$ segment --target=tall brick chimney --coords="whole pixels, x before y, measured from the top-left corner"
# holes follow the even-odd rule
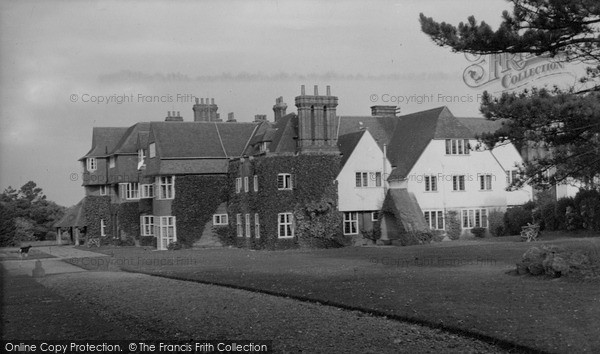
[[[200,99],[196,98],[196,102],[193,107],[194,117],[194,121],[211,121],[213,122],[220,121],[220,117],[218,113],[217,114],[218,107],[215,103],[213,97],[212,99],[206,98],[207,99],[202,98]]]
[[[276,99],[276,103],[273,107],[274,115],[274,121],[276,122],[282,117],[286,115],[287,105],[287,104],[283,102],[283,97],[281,96]]]
[[[372,116],[396,116],[400,112],[400,108],[396,106],[386,105],[377,105],[375,106],[371,106],[371,112]]]

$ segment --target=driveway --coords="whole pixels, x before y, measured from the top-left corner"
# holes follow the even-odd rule
[[[53,258],[30,259],[26,258],[20,259],[2,259],[1,266],[8,275],[14,276],[27,275],[31,276],[37,261],[41,262],[41,265],[46,275],[80,272],[84,272],[85,270],[72,264],[63,261],[63,260],[73,258],[84,258],[106,257],[106,255],[78,249],[68,245],[64,246],[41,246],[32,248],[30,252],[42,253]],[[2,248],[3,254],[10,254],[18,252],[18,248]]]

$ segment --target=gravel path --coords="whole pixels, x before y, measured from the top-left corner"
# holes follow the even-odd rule
[[[139,333],[140,339],[194,339],[198,340],[229,339],[272,340],[276,352],[337,353],[396,353],[400,352],[423,353],[451,352],[470,353],[499,353],[504,351],[484,342],[423,327],[366,315],[362,313],[245,291],[137,274],[114,272],[87,272],[47,276],[39,281],[44,285],[65,298],[82,303],[105,319],[124,329],[123,333]]]

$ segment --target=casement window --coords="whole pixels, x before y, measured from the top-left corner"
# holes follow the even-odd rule
[[[249,191],[249,179],[246,175],[246,177],[244,177],[244,190],[247,194]]]
[[[116,156],[110,156],[109,159],[109,168],[114,168],[116,165]]]
[[[445,139],[445,147],[446,155],[468,155],[470,150],[469,139]]]
[[[239,237],[243,237],[242,217],[242,214],[238,213],[237,215],[236,213],[236,217],[237,235]]]
[[[453,187],[453,191],[464,191],[465,189],[465,176],[463,175],[456,175],[452,176]]]
[[[480,190],[483,191],[488,190],[492,190],[492,175],[490,174],[481,175],[480,173],[479,178]]]
[[[268,152],[268,142],[263,142],[259,143],[259,152],[262,153]]]
[[[96,170],[97,168],[97,162],[96,158],[87,158],[86,161],[86,167],[88,171],[92,172]]]
[[[254,214],[255,233],[255,238],[260,238],[260,225],[259,214],[257,213]]]
[[[225,226],[229,224],[229,216],[226,214],[214,214],[213,217],[213,225],[216,226],[221,226],[225,225]]]
[[[154,198],[155,194],[154,193],[154,184],[141,184],[140,194],[140,198]]]
[[[374,211],[372,212],[371,213],[371,221],[373,221],[374,222],[379,220],[379,211]]]
[[[444,217],[444,213],[443,210],[431,210],[427,211],[424,211],[424,217],[430,229],[435,230],[441,230],[445,229]]]
[[[515,169],[516,170],[512,170],[506,171],[506,176],[507,186],[510,186],[511,184],[519,179],[519,171]]]
[[[149,146],[149,158],[154,158],[156,155],[156,144],[154,143],[150,143]]]
[[[464,209],[461,211],[462,221],[462,229],[468,229],[476,227],[488,228],[488,213],[486,208],[482,208],[480,209]]]
[[[144,167],[145,159],[145,150],[143,149],[138,149],[138,169],[140,169],[143,165]]]
[[[355,172],[355,187],[359,188],[374,187],[382,187],[382,173],[378,172],[370,171],[372,172],[364,171]]]
[[[100,196],[106,196],[107,194],[107,186],[105,185],[101,185],[99,189],[99,192]]]
[[[174,185],[175,176],[161,176],[157,178],[158,190],[159,192],[158,199],[174,199],[175,190]]]
[[[351,235],[358,234],[358,213],[356,212],[344,212],[344,216],[343,229],[345,235]]]
[[[240,193],[241,192],[242,184],[242,179],[243,178],[240,177],[236,178],[236,193]]]
[[[251,229],[250,218],[250,214],[245,214],[245,237],[251,237]]]
[[[291,174],[283,173],[279,173],[277,179],[277,188],[280,190],[291,190],[293,187],[292,177]]]
[[[293,213],[278,213],[278,238],[290,238],[294,236],[293,221]]]
[[[158,228],[161,245],[160,249],[167,249],[169,243],[177,241],[176,232],[176,216],[159,216],[159,223]]]
[[[140,199],[139,190],[139,185],[136,181],[132,183],[119,183],[119,195],[121,199],[125,199],[130,200]]]
[[[104,219],[100,219],[100,235],[102,236],[106,236],[106,224]]]
[[[259,176],[255,175],[253,177],[253,184],[254,192],[258,192],[259,188],[258,183],[258,177]]]
[[[438,190],[437,187],[437,176],[435,175],[427,175],[429,176],[424,176],[425,187],[425,191],[430,192],[434,192]]]
[[[142,215],[144,216],[140,216],[140,225],[141,235],[144,236],[154,236],[154,216],[150,215]]]

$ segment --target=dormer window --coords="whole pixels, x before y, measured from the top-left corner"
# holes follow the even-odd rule
[[[446,155],[469,155],[470,147],[468,139],[445,139],[445,147]]]
[[[88,171],[92,172],[96,170],[97,168],[97,162],[96,158],[87,158],[86,161],[86,167]]]
[[[268,142],[261,142],[259,145],[259,150],[262,154],[263,153],[268,151]]]

